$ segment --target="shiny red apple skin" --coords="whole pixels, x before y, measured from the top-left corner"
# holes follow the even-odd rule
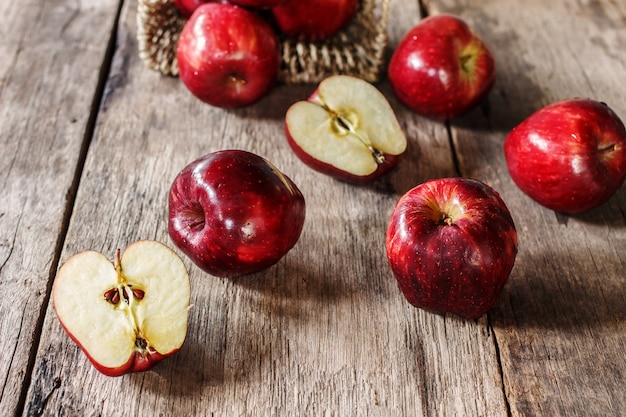
[[[290,179],[265,159],[255,154],[241,150],[222,150],[207,155],[191,163],[180,172],[174,180],[169,193],[169,219],[168,228],[171,239],[196,265],[209,274],[221,277],[234,277],[259,272],[277,263],[298,241],[305,221],[305,200],[300,190]]]
[[[271,9],[274,21],[281,32],[289,37],[309,42],[314,42],[328,39],[346,27],[356,15],[360,6],[360,0],[319,0],[315,1],[293,0],[288,0],[282,4]]]
[[[312,157],[301,148],[294,140],[291,136],[287,127],[285,127],[285,132],[288,143],[294,153],[304,164],[320,173],[330,176],[340,181],[357,185],[366,185],[378,179],[382,176],[393,170],[397,165],[401,155],[396,155],[384,154],[384,162],[378,166],[378,169],[371,174],[366,176],[357,176],[331,165],[318,160]]]
[[[174,3],[178,9],[181,15],[187,18],[191,17],[194,11],[201,5],[209,1],[210,0],[174,0]]]
[[[422,309],[443,313],[449,312],[465,318],[478,318],[487,312],[495,303],[513,268],[518,248],[517,233],[510,212],[502,199],[491,187],[477,180],[462,178],[445,178],[431,180],[415,187],[400,198],[393,211],[389,221],[386,238],[387,257],[400,289],[410,304]]]
[[[168,356],[173,355],[179,351],[179,349],[174,350],[165,355],[155,351],[151,351],[144,355],[140,351],[135,352],[131,355],[126,363],[118,367],[106,367],[95,360],[83,346],[79,340],[75,337],[62,321],[59,321],[62,327],[71,340],[79,346],[91,363],[98,371],[107,376],[115,377],[124,375],[129,373],[142,372],[148,371]]]
[[[152,369],[156,365],[168,356],[173,355],[179,351],[179,349],[173,351],[165,355],[163,355],[157,352],[148,352],[145,356],[138,352],[133,353],[127,362],[122,366],[114,368],[106,367],[94,360],[75,337],[62,324],[62,326],[68,335],[81,349],[95,368],[104,375],[112,377],[117,377],[132,373],[145,372]]]
[[[287,0],[228,0],[230,3],[245,7],[253,9],[269,9],[283,4]]]
[[[198,7],[182,29],[177,46],[177,56],[180,79],[192,94],[204,102],[216,107],[229,108],[245,107],[254,103],[266,95],[276,82],[280,67],[279,45],[277,35],[267,21],[252,11],[232,4],[216,3],[206,3]]]
[[[434,120],[448,120],[468,112],[485,99],[494,84],[496,76],[496,67],[494,58],[488,47],[476,33],[461,19],[452,15],[443,14],[427,17],[407,32],[392,54],[388,68],[388,76],[394,92],[403,103],[417,113]]]
[[[550,209],[567,214],[582,213],[601,206],[616,193],[626,179],[626,131],[623,123],[617,115],[607,104],[589,99],[576,98],[557,102],[538,110],[509,132],[504,144],[504,151],[510,175],[519,188],[538,203]]]

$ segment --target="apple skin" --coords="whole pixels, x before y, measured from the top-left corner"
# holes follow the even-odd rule
[[[428,181],[410,190],[398,200],[389,221],[386,238],[387,257],[400,289],[410,304],[429,311],[452,313],[465,318],[478,318],[488,311],[495,303],[514,266],[518,246],[516,229],[508,209],[498,194],[487,185],[477,180],[464,178],[442,178]]]
[[[187,18],[191,17],[194,11],[201,5],[211,0],[174,0],[174,3],[178,9],[181,15]]]
[[[70,338],[72,340],[79,346],[93,366],[97,370],[104,375],[112,377],[117,377],[132,373],[146,372],[150,370],[168,356],[173,355],[179,351],[179,349],[173,351],[165,355],[163,355],[157,352],[150,352],[144,355],[139,352],[134,352],[127,362],[121,366],[113,368],[104,366],[96,361],[82,346],[79,340],[73,336],[65,326],[61,323],[63,328]]]
[[[228,0],[230,3],[249,8],[254,9],[269,9],[283,4],[287,0]]]
[[[169,195],[169,219],[168,228],[171,239],[196,265],[209,274],[220,277],[233,277],[255,273],[268,268],[280,260],[298,242],[305,220],[305,200],[299,188],[267,160],[255,154],[241,150],[222,150],[204,156],[191,163],[180,172],[172,183]]]
[[[284,34],[289,37],[308,42],[314,42],[324,40],[334,35],[348,25],[358,12],[360,5],[360,0],[319,0],[315,1],[295,0],[288,0],[282,4],[271,9],[273,18],[279,30]]]
[[[400,158],[400,155],[396,155],[384,154],[384,162],[378,166],[377,170],[366,176],[360,176],[354,175],[346,171],[341,170],[336,167],[313,158],[300,147],[292,138],[286,126],[285,131],[288,142],[295,155],[305,164],[309,167],[321,173],[332,177],[338,180],[356,185],[364,185],[373,182],[395,168]]]
[[[590,99],[575,98],[557,102],[538,110],[510,131],[505,140],[504,151],[510,175],[519,188],[538,203],[552,210],[567,214],[578,214],[599,207],[615,194],[626,178],[626,131],[623,123],[607,104]]]
[[[232,4],[216,3],[205,3],[198,7],[181,31],[177,46],[177,56],[180,79],[192,94],[204,102],[213,106],[225,108],[234,108],[248,106],[259,100],[269,92],[277,80],[280,67],[279,45],[277,35],[267,21],[252,11]]]
[[[388,78],[397,97],[406,105],[418,114],[440,121],[454,118],[467,112],[484,100],[493,86],[496,76],[495,60],[487,46],[464,21],[455,16],[444,14],[427,17],[407,32],[393,53],[388,66]]]

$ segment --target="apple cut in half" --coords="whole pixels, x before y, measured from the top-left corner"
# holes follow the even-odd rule
[[[178,255],[162,243],[143,239],[128,246],[121,257],[118,248],[113,263],[101,253],[88,251],[77,254],[68,259],[58,271],[52,289],[53,304],[60,323],[70,337],[85,353],[98,371],[109,376],[117,376],[128,373],[146,371],[165,357],[173,354],[181,348],[186,337],[190,294],[190,283],[187,269]]]
[[[407,145],[407,140],[393,111],[385,96],[373,85],[359,78],[343,75],[336,75],[325,78],[307,100],[294,103],[286,112],[285,129],[288,142],[296,155],[308,166],[318,171],[342,180],[361,184],[369,182],[388,172],[397,164],[399,156],[405,152]]]

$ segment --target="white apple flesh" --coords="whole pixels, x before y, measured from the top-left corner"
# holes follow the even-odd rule
[[[146,371],[165,357],[177,352],[183,344],[187,330],[187,321],[190,298],[190,283],[185,265],[177,254],[159,242],[145,240],[130,244],[120,258],[119,249],[113,262],[102,254],[94,251],[86,251],[73,256],[59,269],[53,285],[52,295],[55,311],[64,329],[85,353],[96,368],[105,375],[116,376],[131,372]]]
[[[393,111],[385,96],[373,85],[361,79],[352,76],[338,75],[325,78],[307,101],[300,101],[292,105],[287,112],[285,122],[285,130],[288,141],[297,156],[311,168],[343,180],[359,183],[368,182],[386,173],[396,165],[399,156],[406,150],[407,140]]]

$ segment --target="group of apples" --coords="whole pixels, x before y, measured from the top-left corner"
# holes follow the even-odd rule
[[[397,202],[391,214],[386,233],[387,260],[400,289],[410,304],[429,311],[450,312],[466,318],[478,318],[494,305],[513,268],[518,248],[517,232],[509,210],[497,192],[483,182],[468,178],[443,178],[426,181],[405,193]],[[190,292],[188,272],[178,254],[159,242],[141,241],[131,244],[121,256],[118,250],[112,263],[104,255],[89,251],[72,256],[59,270],[51,293],[58,317],[68,334],[84,351],[99,371],[112,376],[149,369],[163,358],[179,350],[186,337]],[[299,240],[305,221],[305,199],[296,184],[267,159],[243,150],[228,149],[210,153],[190,163],[173,179],[168,198],[168,231],[172,242],[202,270],[219,277],[232,277],[259,272],[277,263]],[[592,210],[607,201],[623,183],[626,176],[626,131],[619,117],[605,104],[588,99],[570,99],[544,107],[513,129],[504,140],[504,151],[510,175],[522,191],[547,208],[570,214]],[[343,181],[364,185],[394,169],[407,147],[407,140],[387,98],[373,85],[356,77],[336,75],[322,81],[307,100],[295,102],[285,115],[285,138],[296,155],[309,167]],[[417,113],[436,120],[452,119],[472,109],[486,97],[495,80],[495,64],[490,50],[465,22],[452,15],[438,15],[426,18],[409,31],[393,53],[387,72],[393,91],[402,102]],[[228,106],[249,102],[248,90],[264,64],[244,53],[226,59],[216,67],[193,65],[192,55],[181,52],[181,77],[194,71],[218,76],[203,93]],[[182,48],[198,49],[188,37],[202,35],[205,44],[229,42],[218,21],[229,21],[231,35],[246,31],[269,31],[262,19],[256,28],[240,22],[237,16],[251,11],[231,4],[211,3],[199,5],[181,36]],[[241,81],[238,74],[247,74],[244,83],[235,88],[216,68],[238,69],[230,75],[235,86]],[[300,0],[288,0],[283,6],[308,3]],[[268,6],[269,0],[254,2]]]
[[[257,101],[269,92],[277,80],[281,63],[279,44],[279,35],[306,42],[322,41],[336,34],[352,21],[359,9],[360,0],[319,0],[313,1],[291,0],[174,0],[182,15],[188,18],[180,34],[176,50],[180,78],[191,93],[201,100],[214,106],[228,108],[247,106]]]

